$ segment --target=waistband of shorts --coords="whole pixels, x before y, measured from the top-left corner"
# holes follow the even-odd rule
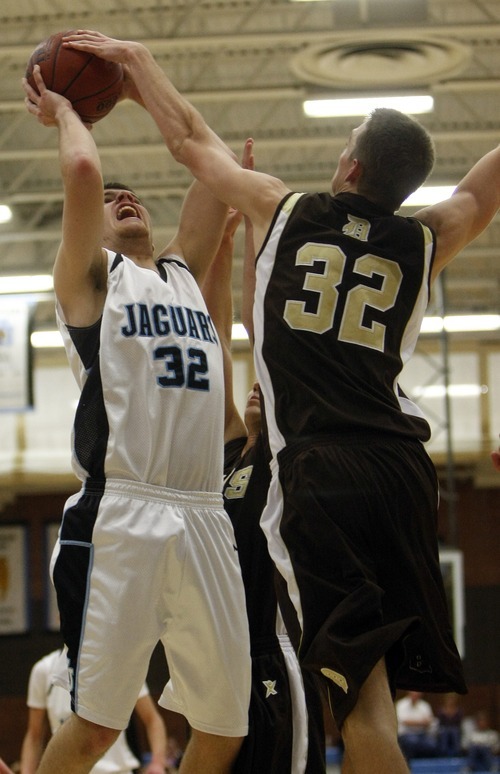
[[[280,646],[282,651],[294,651],[293,646],[287,633],[277,634]]]
[[[218,508],[223,508],[223,498],[220,492],[186,491],[177,490],[151,484],[123,479],[107,479],[104,484],[88,482],[82,487],[86,494],[102,494],[119,496],[141,500],[148,500],[188,506]]]
[[[321,434],[306,436],[290,442],[277,453],[277,460],[280,467],[285,466],[301,453],[309,449],[327,446],[357,448],[362,448],[368,445],[388,446],[393,447],[398,444],[410,444],[412,448],[424,448],[421,441],[412,436],[392,434],[367,430],[360,433]]]

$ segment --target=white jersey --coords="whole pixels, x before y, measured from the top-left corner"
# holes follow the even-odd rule
[[[36,662],[32,669],[29,680],[27,703],[29,708],[45,710],[47,715],[52,735],[56,733],[64,721],[71,715],[70,700],[69,692],[53,682],[53,675],[59,671],[61,651],[56,650]],[[118,738],[101,759],[92,769],[90,774],[128,774],[139,767],[140,763],[131,751],[127,743],[125,733],[121,732]],[[148,695],[148,687],[144,684],[138,698]]]
[[[221,492],[223,459],[223,377],[221,348],[199,287],[184,261],[173,254],[157,262],[160,274],[137,265],[125,256],[108,251],[108,290],[102,317],[95,325],[85,328],[66,326],[59,305],[56,312],[70,364],[82,392],[73,427],[73,469],[81,480],[127,479],[183,491]]]

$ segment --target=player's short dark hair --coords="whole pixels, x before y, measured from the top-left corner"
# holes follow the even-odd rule
[[[423,184],[433,168],[435,155],[433,141],[426,129],[413,118],[394,109],[377,108],[370,114],[364,131],[358,135],[352,157],[358,159],[362,166],[362,171],[358,183],[358,192],[392,211],[396,211],[407,197]]]
[[[124,190],[128,191],[136,196],[137,196],[136,192],[129,186],[123,183],[119,182],[104,182],[104,190]]]

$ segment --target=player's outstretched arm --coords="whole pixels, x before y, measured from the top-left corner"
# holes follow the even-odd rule
[[[432,276],[433,280],[445,266],[465,247],[471,242],[488,226],[500,207],[500,145],[480,159],[465,176],[457,186],[454,193],[449,199],[416,212],[415,217],[434,229],[437,237],[436,252]]]
[[[221,345],[223,357],[225,394],[224,415],[224,442],[246,435],[246,429],[243,421],[237,409],[234,398],[233,384],[232,339],[233,305],[232,290],[232,269],[235,233],[242,219],[242,215],[236,210],[230,209],[226,222],[226,227],[214,260],[211,264],[201,288],[208,310],[217,331]]]
[[[220,243],[224,230],[228,207],[211,193],[200,181],[196,180],[189,187],[183,202],[176,233],[159,255],[159,257],[174,253],[184,258],[197,282],[201,286]]]

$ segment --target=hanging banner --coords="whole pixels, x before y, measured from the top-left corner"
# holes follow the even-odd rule
[[[26,527],[22,525],[1,525],[0,530],[0,634],[17,634],[26,632],[29,626],[28,605],[28,596]]]
[[[23,411],[33,406],[32,351],[30,339],[32,318],[34,306],[32,299],[13,295],[11,296],[0,296],[0,411]]]

